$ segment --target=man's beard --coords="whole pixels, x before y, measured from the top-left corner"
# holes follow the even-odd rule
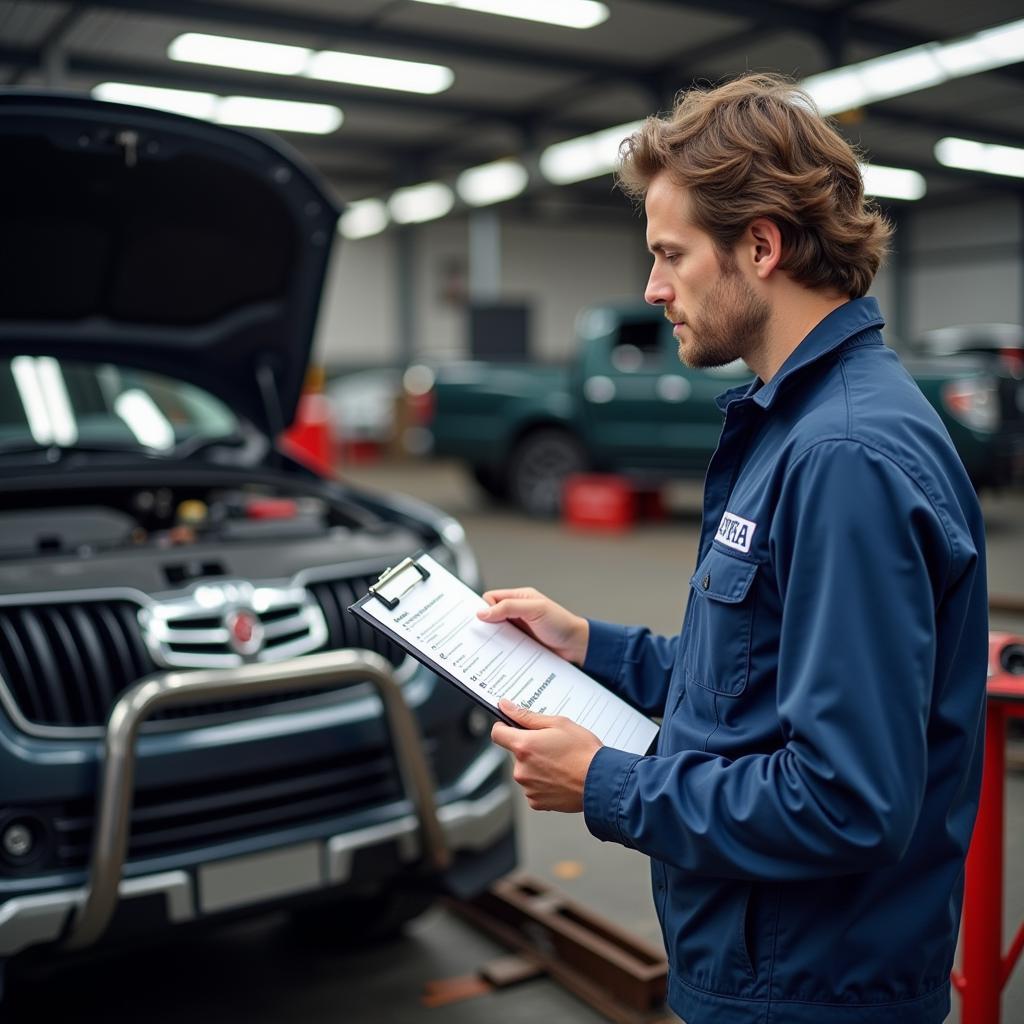
[[[733,264],[721,261],[722,274],[702,302],[699,312],[685,322],[692,337],[685,341],[677,335],[680,361],[692,368],[705,368],[723,366],[747,355],[762,345],[770,317],[770,306],[766,300],[758,296]]]

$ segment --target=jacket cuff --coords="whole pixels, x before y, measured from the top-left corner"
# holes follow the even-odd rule
[[[626,651],[627,629],[622,626],[588,618],[589,632],[587,651],[581,668],[585,673],[608,679],[619,679]]]
[[[590,832],[601,841],[612,841],[628,847],[633,845],[623,837],[619,827],[620,812],[624,794],[635,765],[642,757],[609,747],[602,747],[596,753],[590,764],[584,785],[583,807],[585,822]]]

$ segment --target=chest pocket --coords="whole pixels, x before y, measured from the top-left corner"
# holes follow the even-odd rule
[[[732,556],[712,546],[691,579],[693,609],[690,619],[684,667],[689,681],[719,694],[734,696],[741,694],[747,686],[750,669],[751,642],[755,601],[751,589],[759,565]]]

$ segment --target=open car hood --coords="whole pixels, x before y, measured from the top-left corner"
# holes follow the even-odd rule
[[[61,94],[0,90],[0,222],[3,226],[0,267],[0,355],[41,355],[133,365],[192,382],[226,401],[233,409],[273,436],[291,422],[304,379],[338,209],[312,175],[290,152],[269,138],[173,114]]]

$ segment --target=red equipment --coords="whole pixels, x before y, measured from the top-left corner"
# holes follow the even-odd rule
[[[1007,954],[1002,953],[1004,883],[1004,808],[1006,724],[1009,718],[1024,718],[1024,637],[994,631],[990,635],[988,692],[982,788],[979,810],[967,860],[961,948],[961,970],[953,970],[952,981],[962,1000],[961,1024],[998,1024],[1001,1018],[1001,994],[1024,947],[1024,923],[1020,926]]]

